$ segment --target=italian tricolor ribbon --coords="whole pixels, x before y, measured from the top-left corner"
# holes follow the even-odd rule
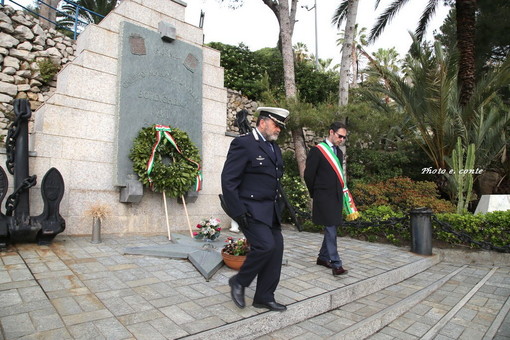
[[[335,154],[330,146],[326,142],[322,142],[317,145],[317,147],[321,152],[329,163],[338,177],[343,191],[343,209],[345,209],[347,215],[346,218],[347,221],[355,220],[359,217],[359,213],[356,207],[353,199],[344,179],[344,175],[343,171],[342,166],[338,158]]]
[[[198,170],[198,173],[196,177],[196,181],[194,186],[194,190],[198,192],[202,189],[202,174],[201,167],[199,163],[184,156],[170,132],[172,131],[169,126],[159,125],[155,125],[156,133],[156,141],[153,146],[150,157],[147,163],[147,173],[150,184],[152,181],[150,175],[154,166],[154,162],[156,154],[157,149],[162,139],[166,138],[169,142],[176,150],[179,153],[188,161],[196,165]]]

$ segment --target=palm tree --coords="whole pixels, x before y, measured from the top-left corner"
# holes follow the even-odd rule
[[[368,44],[365,33],[367,29],[364,27],[360,29],[359,28],[358,24],[355,24],[354,31],[354,36],[352,54],[353,79],[352,86],[356,88],[357,84],[359,70],[359,61],[362,48],[367,46]],[[336,42],[337,42],[337,46],[342,46],[342,51],[345,41],[346,43],[345,36],[345,31],[343,30],[337,34],[339,37]]]
[[[458,80],[461,85],[461,91],[459,101],[461,105],[465,105],[469,99],[473,91],[475,84],[475,60],[474,56],[475,44],[475,26],[476,18],[475,16],[477,7],[476,0],[455,0],[457,33],[457,47],[460,55]],[[397,13],[410,0],[394,0],[378,18],[377,22],[370,32],[369,42],[375,41]],[[428,0],[417,27],[415,34],[419,41],[422,40],[428,24],[435,13],[438,5],[444,1],[438,0]],[[334,20],[341,20],[346,14],[346,4],[349,0],[344,0],[337,9],[334,16]],[[376,9],[381,1],[376,0]],[[423,4],[422,0],[418,1]]]
[[[400,75],[381,67],[375,68],[376,73],[385,79],[387,87],[381,84],[372,84],[372,90],[386,94],[393,100],[395,105],[412,118],[418,143],[425,151],[436,168],[447,168],[446,157],[450,155],[455,146],[457,137],[461,137],[465,148],[473,142],[476,146],[476,167],[485,168],[492,162],[506,153],[506,131],[510,122],[510,111],[508,105],[504,103],[499,92],[510,84],[510,58],[480,79],[467,103],[461,105],[459,99],[461,92],[457,77],[460,64],[457,56],[453,54],[445,54],[439,41],[432,47],[428,45],[421,45],[415,36],[413,38],[412,53],[408,54],[405,63],[406,74]],[[381,105],[380,97],[369,91],[373,99]]]
[[[369,68],[365,71],[372,74],[376,74],[379,72],[372,72],[377,71],[376,66],[384,69],[388,72],[397,74],[400,70],[398,63],[398,53],[394,47],[389,49],[384,49],[380,48],[375,52],[372,53],[373,59],[371,59]],[[387,79],[382,79],[387,89],[389,87]],[[385,97],[385,102],[388,103],[390,102],[390,98],[387,94]],[[377,77],[377,81],[381,81],[381,76]]]
[[[319,58],[319,71],[323,71],[324,72],[331,68],[331,70],[335,70],[338,69],[339,65],[336,65],[332,66],[333,58],[331,58],[323,59]]]
[[[82,21],[82,26],[85,26],[90,23],[98,23],[117,6],[120,1],[118,0],[74,0],[75,5],[67,2],[63,3],[60,10],[66,14],[58,14],[59,19],[58,21],[59,25],[72,30],[75,24],[76,8],[76,5],[83,7],[90,11],[95,12],[93,13],[81,10],[78,14],[78,20]]]
[[[340,70],[339,97],[339,106],[341,107],[348,104],[349,82],[349,72],[353,64],[352,55],[355,33],[355,27],[359,0],[346,0],[345,11],[345,16],[341,19],[345,19],[344,42],[342,48],[342,54]],[[337,26],[339,27],[342,21],[338,21]]]
[[[294,53],[294,57],[296,62],[303,62],[312,60],[310,57],[309,53],[308,48],[305,43],[297,42],[293,47]]]

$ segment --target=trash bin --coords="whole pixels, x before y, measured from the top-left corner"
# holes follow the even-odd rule
[[[432,228],[431,221],[432,209],[425,207],[412,209],[410,213],[411,235],[411,251],[417,254],[424,255],[432,255]]]

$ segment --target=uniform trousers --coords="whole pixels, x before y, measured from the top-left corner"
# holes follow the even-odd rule
[[[342,266],[342,261],[339,255],[337,248],[337,226],[333,225],[334,226],[324,226],[324,235],[322,245],[320,249],[319,256],[320,259],[326,261],[330,261],[333,268],[338,268]]]
[[[256,292],[255,290],[254,302],[260,303],[271,302],[275,301],[274,294],[280,279],[284,245],[280,224],[269,226],[248,217],[248,223],[249,227],[242,230],[251,247],[246,259],[239,272],[236,276],[237,281],[244,287],[248,287],[257,276]]]

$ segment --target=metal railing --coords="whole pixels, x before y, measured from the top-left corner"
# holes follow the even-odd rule
[[[73,28],[72,30],[58,22],[43,16],[39,13],[30,8],[26,7],[14,0],[0,0],[0,5],[4,5],[6,1],[16,5],[20,7],[24,10],[33,14],[55,25],[56,29],[63,29],[69,31],[73,33],[73,39],[76,39],[78,35],[89,23],[82,20],[80,20],[80,13],[88,13],[99,17],[104,19],[104,16],[100,14],[83,7],[79,5],[73,1],[67,0],[61,0],[59,1],[64,2],[74,7],[75,9],[73,17],[67,13],[60,10],[59,9],[48,4],[42,0],[36,0],[42,6],[46,6],[53,10],[62,16],[69,18],[73,23]]]

